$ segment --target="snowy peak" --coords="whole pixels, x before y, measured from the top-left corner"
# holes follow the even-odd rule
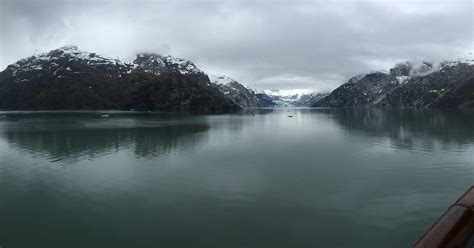
[[[156,111],[160,110],[171,111],[184,111],[210,113],[225,113],[235,111],[240,109],[237,105],[218,91],[211,85],[207,76],[196,68],[191,62],[169,56],[164,57],[157,55],[139,56],[134,65],[95,54],[79,50],[76,46],[65,46],[46,53],[40,53],[18,61],[0,73],[0,109],[134,109]],[[156,69],[158,75],[163,70],[171,72],[164,75],[158,76],[145,67]],[[201,74],[185,75],[194,72]]]
[[[227,76],[223,75],[219,76],[213,75],[209,75],[210,82],[216,84],[220,85],[224,85],[228,87],[232,88],[236,90],[243,91],[248,91],[252,93],[255,93],[254,90],[241,83],[240,83],[233,79]]]
[[[141,67],[146,70],[148,70],[158,75],[166,71],[176,71],[182,74],[203,74],[205,73],[196,67],[191,61],[175,57],[170,55],[164,56],[158,54],[148,53],[144,53],[142,54],[138,54],[136,58],[133,62],[136,65]]]
[[[133,69],[140,68],[158,75],[164,72],[173,71],[182,74],[195,74],[204,75],[205,73],[198,68],[195,64],[188,60],[175,57],[170,55],[164,56],[158,54],[148,53],[138,54],[133,63],[123,62],[123,60],[111,58],[93,53],[80,50],[77,46],[72,45],[68,45],[50,51],[45,53],[38,53],[26,58],[20,60],[13,64],[8,66],[6,70],[15,73],[19,70],[40,70],[47,66],[67,65],[71,63],[88,65],[93,66],[104,66],[112,68],[118,66],[126,68],[129,73]]]
[[[209,75],[210,81],[214,83],[221,84],[225,84],[223,85],[233,82],[237,81],[227,76],[223,75],[218,76],[216,75]]]
[[[353,77],[347,81],[348,84],[355,83],[359,82],[366,77],[375,74],[386,74],[392,76],[397,80],[393,82],[403,84],[409,80],[414,77],[419,77],[426,76],[435,72],[451,67],[461,64],[474,65],[474,55],[470,53],[462,57],[452,61],[446,61],[438,63],[426,62],[427,61],[418,62],[414,62],[408,61],[396,64],[394,67],[389,69],[389,72],[379,71],[363,74],[358,75]]]
[[[220,76],[210,75],[209,78],[212,84],[222,93],[227,97],[237,104],[242,107],[256,107],[258,104],[258,100],[254,93],[248,89],[248,88],[229,77],[225,76]]]
[[[37,74],[46,71],[53,71],[53,76],[62,73],[60,72],[80,73],[88,66],[95,66],[100,67],[110,72],[113,71],[122,72],[131,65],[124,64],[121,60],[98,55],[95,53],[91,53],[79,50],[77,46],[68,45],[45,53],[37,53],[32,56],[19,60],[15,63],[8,66],[5,71],[14,77],[21,75],[33,73]]]
[[[32,56],[37,58],[35,59],[44,60],[56,60],[65,57],[67,57],[69,61],[75,60],[79,60],[86,61],[90,64],[125,64],[120,60],[107,57],[99,55],[95,53],[92,53],[80,50],[77,46],[72,45],[68,45],[51,51],[47,53],[44,53]]]
[[[360,74],[353,77],[348,80],[343,86],[346,87],[351,87],[347,85],[357,84],[362,87],[370,88],[372,91],[375,90],[377,94],[382,93],[381,88],[385,87],[387,83],[391,83],[396,85],[400,84],[404,84],[408,82],[411,78],[425,76],[440,70],[446,65],[442,63],[437,64],[425,61],[421,62],[411,62],[408,61],[397,64],[386,72],[384,71],[377,71],[364,74]]]
[[[188,60],[183,59],[175,57],[169,55],[165,57],[164,56],[164,61],[167,66],[172,67],[179,70],[181,74],[186,74],[203,73],[202,71],[195,66],[195,64]]]
[[[209,78],[211,82],[216,84],[227,85],[233,82],[237,82],[235,80],[227,76],[223,75],[218,76],[214,75],[209,75]]]
[[[390,69],[390,74],[398,78],[401,77],[407,77],[409,78],[414,77],[425,76],[437,71],[442,70],[443,68],[456,66],[460,64],[474,65],[474,56],[472,53],[468,53],[468,54],[462,57],[452,61],[446,61],[439,63],[433,63],[424,61],[422,62],[405,62],[397,64],[396,66]]]
[[[222,93],[230,99],[237,104],[242,107],[270,107],[276,104],[265,94],[256,93],[255,91],[231,78],[223,75],[220,76],[210,75],[209,78],[212,84]]]

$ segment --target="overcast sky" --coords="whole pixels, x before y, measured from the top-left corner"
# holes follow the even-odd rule
[[[0,66],[2,70],[8,65],[37,51],[46,51],[68,44],[77,45],[80,49],[113,57],[131,58],[138,52],[153,52],[190,59],[200,68],[211,74],[225,74],[252,87],[267,89],[306,89],[327,90],[335,88],[353,75],[369,71],[388,68],[398,62],[408,60],[422,60],[435,61],[458,58],[473,51],[473,5],[471,0],[377,1],[276,1],[221,0],[191,1],[111,0],[107,1],[85,0],[81,1],[33,0],[0,0]]]

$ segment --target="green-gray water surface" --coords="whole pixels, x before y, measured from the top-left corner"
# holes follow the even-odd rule
[[[466,110],[402,110],[254,109],[231,115],[181,115],[164,113],[108,112],[110,118],[101,118],[102,112],[0,112],[0,244],[1,248],[20,247],[308,247],[409,247],[474,181],[474,112]]]

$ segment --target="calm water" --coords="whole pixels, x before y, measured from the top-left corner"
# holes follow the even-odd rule
[[[110,112],[110,118],[100,118],[100,112],[29,113],[25,112],[0,112],[0,244],[2,248],[17,247],[319,247],[409,247],[474,181],[474,111],[340,110],[294,109],[289,110],[249,110],[242,114],[210,116],[201,116],[149,113]]]

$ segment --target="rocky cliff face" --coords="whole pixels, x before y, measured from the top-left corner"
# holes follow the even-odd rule
[[[253,90],[228,77],[224,76],[210,76],[212,82],[217,89],[237,104],[242,107],[271,107],[275,105],[271,98],[264,93],[257,93]]]
[[[237,111],[239,107],[218,91],[212,87],[206,75],[194,66],[191,62],[169,56],[165,57],[139,55],[133,64],[87,52],[81,51],[75,46],[67,46],[42,54],[35,55],[21,60],[7,67],[0,75],[0,109],[123,109],[181,111],[215,113]]]
[[[472,107],[474,104],[474,67],[473,60],[469,59],[465,59],[452,62],[444,62],[439,64],[435,64],[424,62],[420,64],[404,63],[397,65],[387,73],[383,72],[378,72],[357,76],[352,78],[346,83],[334,90],[331,94],[315,103],[313,107],[358,107],[371,106],[397,108],[440,107]]]

